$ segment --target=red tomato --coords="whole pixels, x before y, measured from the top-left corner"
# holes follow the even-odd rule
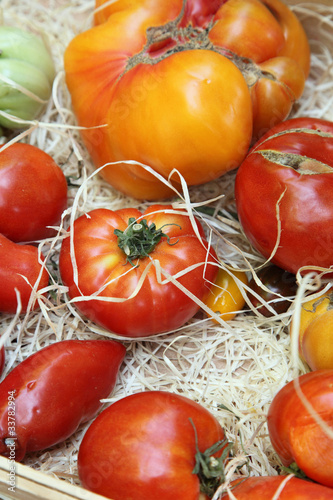
[[[11,241],[1,234],[0,235],[0,312],[9,313],[16,313],[18,305],[17,295],[15,290],[19,291],[22,308],[20,312],[26,312],[30,299],[32,308],[37,308],[39,303],[35,301],[35,292],[40,291],[48,285],[49,277],[47,270],[42,264],[43,256],[40,256],[41,261],[40,263],[38,250],[35,246],[29,245],[22,245]]]
[[[21,461],[26,453],[45,449],[65,440],[77,429],[80,424],[93,418],[102,406],[100,400],[107,397],[113,390],[120,365],[125,355],[125,346],[112,340],[69,340],[54,343],[38,351],[22,362],[10,372],[0,385],[0,454]]]
[[[295,118],[287,121],[273,129],[261,140],[256,144],[238,170],[236,178],[235,193],[239,218],[245,233],[253,246],[267,258],[275,251],[272,262],[295,275],[302,266],[317,266],[328,268],[333,264],[333,199],[331,194],[333,189],[333,122],[311,118]]]
[[[172,196],[173,192],[154,175],[138,164],[125,162],[134,160],[149,166],[165,180],[173,170],[177,169],[189,185],[201,184],[216,178],[239,165],[246,155],[253,134],[257,136],[287,117],[295,100],[302,94],[309,67],[310,56],[308,42],[304,31],[294,13],[279,0],[216,0],[209,2],[201,0],[135,0],[120,0],[111,3],[104,0],[96,0],[95,26],[74,38],[66,49],[64,60],[67,84],[71,94],[74,111],[81,126],[86,127],[82,132],[85,143],[97,167],[106,165],[100,173],[112,185],[126,194],[137,198],[154,200]],[[175,174],[171,180],[179,187],[179,177]],[[118,161],[117,166],[105,164]]]
[[[90,426],[83,439],[79,449],[78,462],[79,477],[84,487],[94,492],[116,500],[172,500],[176,499],[189,500],[206,499],[207,495],[200,496],[200,478],[193,471],[196,465],[197,446],[202,453],[219,441],[222,448],[213,458],[213,452],[207,453],[206,464],[212,468],[217,465],[216,457],[220,456],[226,445],[223,429],[215,418],[202,406],[182,396],[166,392],[153,391],[135,394],[121,399],[102,412]]]
[[[169,275],[198,299],[202,298],[215,278],[218,269],[215,263],[216,255],[213,249],[209,250],[199,221],[194,228],[189,217],[181,212],[177,213],[171,206],[153,205],[142,214],[136,209],[132,208],[113,211],[105,209],[98,209],[80,217],[74,222],[73,249],[76,259],[77,277],[74,276],[71,254],[71,238],[64,239],[60,255],[60,271],[64,284],[69,287],[69,297],[74,298],[86,295],[87,299],[76,302],[78,309],[89,318],[111,331],[128,337],[142,337],[173,330],[181,326],[199,310],[199,305],[189,296],[169,280]],[[112,300],[104,301],[91,297],[92,294]],[[201,242],[196,234],[195,228],[201,236]],[[118,236],[118,230],[125,233]],[[191,266],[195,267],[191,270],[186,270]]]
[[[55,229],[48,227],[58,225],[61,219],[61,215],[67,206],[67,182],[62,170],[48,154],[34,146],[22,143],[15,143],[7,147],[3,146],[0,150],[0,232],[13,241],[18,242],[26,242],[39,240],[56,235]]]
[[[271,500],[276,498],[276,500],[331,500],[333,497],[333,493],[332,489],[304,480],[295,477],[277,476],[272,477],[266,476],[260,477],[251,477],[240,480],[239,485],[235,485],[238,481],[234,482],[235,486],[231,491],[234,496],[230,496],[226,493],[220,498],[224,499],[251,500]]]
[[[333,370],[318,370],[301,376],[295,381],[288,382],[275,396],[270,406],[267,419],[269,433],[272,444],[284,465],[288,466],[294,462],[311,479],[326,486],[333,487],[333,437],[313,418],[313,412],[321,418],[328,427],[332,435],[333,429]],[[304,396],[313,409],[312,415],[300,398],[295,384],[297,380]]]

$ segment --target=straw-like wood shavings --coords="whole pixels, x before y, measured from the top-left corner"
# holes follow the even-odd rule
[[[215,323],[202,311],[178,331],[140,340],[120,339],[126,346],[127,352],[115,389],[105,405],[142,390],[167,390],[187,396],[209,409],[221,422],[229,440],[235,442],[234,457],[229,466],[229,479],[238,474],[277,475],[280,463],[270,443],[265,420],[270,401],[279,389],[299,374],[309,370],[298,358],[296,340],[292,345],[288,329],[293,311],[298,311],[305,295],[318,292],[320,283],[314,278],[302,282],[301,294],[290,298],[290,308],[287,313],[266,318],[253,308],[247,297],[244,309],[231,321]],[[51,279],[47,299],[39,296],[40,310],[23,316],[1,315],[2,342],[6,344],[7,360],[3,377],[17,364],[39,349],[56,341],[75,338],[81,339],[106,337],[117,338],[81,316],[67,297],[65,287],[61,286],[57,263],[62,238],[71,220],[95,208],[105,207],[114,210],[125,207],[147,208],[147,204],[122,195],[111,187],[95,172],[81,139],[71,107],[70,97],[65,84],[62,54],[70,40],[91,25],[94,5],[93,0],[2,0],[0,6],[3,23],[27,29],[40,34],[51,49],[57,70],[52,97],[43,115],[18,137],[11,138],[34,144],[52,156],[71,180],[69,191],[69,209],[65,212],[57,237],[41,242],[39,247],[45,256]],[[185,188],[174,200],[174,206],[179,206],[200,218],[226,269],[244,269],[253,276],[265,261],[248,243],[237,220],[234,199],[235,171],[203,186]],[[315,2],[290,2],[292,9],[302,22],[309,36],[312,51],[311,72],[303,96],[295,106],[291,116],[311,116],[333,120],[333,6]],[[45,451],[31,454],[23,461],[27,465],[77,484],[76,456],[87,423],[65,442]],[[211,207],[214,213],[207,215],[200,210],[200,206]],[[245,298],[248,286],[240,283]]]

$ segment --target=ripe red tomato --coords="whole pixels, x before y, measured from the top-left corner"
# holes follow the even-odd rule
[[[93,418],[102,406],[100,400],[109,396],[114,387],[119,368],[124,358],[126,349],[122,344],[111,340],[69,340],[54,343],[36,352],[14,368],[0,384],[0,454],[21,461],[26,453],[45,449],[65,440],[77,429],[80,424]]]
[[[274,252],[272,263],[294,274],[303,266],[317,266],[328,268],[333,265],[333,199],[331,194],[333,189],[333,122],[311,118],[296,118],[287,121],[274,128],[255,145],[238,170],[236,178],[235,193],[239,218],[245,233],[252,245],[267,258]]]
[[[137,198],[154,200],[172,196],[174,192],[140,164],[146,164],[166,180],[173,170],[177,169],[189,185],[201,184],[216,178],[239,165],[246,155],[253,133],[256,137],[287,117],[295,100],[302,94],[309,67],[310,56],[308,43],[304,30],[291,10],[278,0],[215,0],[208,3],[202,0],[136,0],[120,0],[111,3],[104,0],[96,0],[95,26],[74,38],[67,47],[64,60],[67,84],[71,94],[74,111],[81,126],[86,127],[82,132],[85,143],[97,168],[104,165],[101,175],[111,184],[124,193]],[[171,180],[179,188],[179,177],[175,174]],[[117,161],[117,165],[105,165]]]
[[[84,487],[94,492],[116,500],[172,500],[177,499],[188,500],[209,499],[200,488],[203,483],[203,477],[199,478],[197,473],[193,473],[197,459],[196,454],[199,449],[202,453],[220,441],[221,450],[213,456],[217,450],[209,451],[205,461],[212,472],[218,476],[218,458],[227,445],[222,428],[217,420],[201,405],[185,397],[167,392],[153,391],[134,394],[119,400],[101,413],[89,427],[80,445],[78,459],[78,473]]]
[[[67,184],[65,176],[61,169],[49,155],[37,147],[23,143],[15,143],[9,146],[3,146],[0,150],[0,233],[15,242],[27,242],[39,240],[56,235],[55,230],[49,227],[59,224],[62,212],[67,208]]]
[[[69,297],[74,298],[87,297],[74,303],[80,311],[101,326],[118,334],[130,337],[142,337],[164,332],[180,327],[196,313],[200,306],[171,280],[174,280],[194,296],[201,300],[217,274],[216,255],[213,249],[209,250],[200,222],[194,222],[194,228],[189,217],[182,212],[173,210],[171,206],[153,205],[143,213],[131,208],[114,211],[103,209],[98,209],[78,218],[73,225],[73,245],[70,237],[63,240],[59,262],[61,275],[65,285],[69,287]],[[75,254],[78,276],[74,275],[71,248]],[[97,296],[107,300],[98,300]],[[198,239],[197,232],[202,239]]]
[[[1,234],[0,235],[0,312],[9,313],[17,313],[18,301],[15,288],[20,295],[21,306],[21,312],[26,312],[31,299],[31,308],[34,309],[38,307],[35,294],[46,287],[48,285],[49,277],[47,270],[43,265],[43,256],[39,256],[38,250],[35,246],[29,245],[22,245],[11,241]]]
[[[311,479],[326,486],[333,487],[333,440],[332,436],[333,428],[333,370],[317,370],[303,375],[285,385],[275,396],[270,406],[267,419],[269,433],[272,444],[284,465],[288,466],[294,462]],[[313,410],[309,410],[300,398],[296,387],[300,387],[302,394]],[[322,419],[328,428],[331,434],[313,417],[314,413]]]
[[[234,486],[231,491],[234,496],[230,496],[226,493],[220,498],[223,499],[252,500],[256,499],[261,500],[270,500],[274,499],[281,500],[331,500],[333,497],[333,490],[324,486],[291,476],[263,476],[261,477],[251,477],[240,480],[237,486],[238,480],[234,482]]]

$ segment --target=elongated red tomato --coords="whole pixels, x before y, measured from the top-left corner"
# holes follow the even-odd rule
[[[50,155],[38,148],[29,144],[15,143],[9,146],[3,146],[0,152],[0,232],[12,241],[19,242],[30,242],[54,236],[57,232],[51,227],[60,224],[61,216],[67,205],[67,182],[63,172]]]
[[[201,0],[120,0],[111,3],[104,0],[96,0],[95,26],[74,38],[67,47],[64,60],[67,84],[71,94],[74,111],[81,126],[83,138],[96,166],[104,166],[101,173],[105,179],[122,192],[137,198],[154,200],[169,197],[175,193],[156,176],[168,179],[174,168],[184,177],[188,185],[201,184],[216,178],[237,167],[246,155],[252,136],[257,137],[288,116],[293,104],[302,94],[309,67],[310,56],[307,36],[293,12],[279,0],[216,0],[209,2]],[[178,174],[174,174],[170,180],[179,188]],[[153,172],[143,168],[142,164],[152,168]]]
[[[269,433],[272,444],[284,465],[288,466],[294,462],[311,479],[326,486],[333,487],[333,440],[332,436],[333,428],[333,370],[317,370],[301,376],[285,385],[275,396],[270,406],[267,419]],[[304,399],[311,405],[312,409],[307,408],[301,398],[298,386]],[[313,415],[318,415],[324,424],[319,423]],[[325,428],[324,425],[328,426],[328,432]]]
[[[245,233],[253,246],[267,258],[273,255],[272,262],[278,266],[294,274],[303,266],[330,268],[333,262],[333,200],[332,196],[333,184],[333,122],[312,118],[294,118],[276,126],[255,145],[238,170],[236,178],[235,194],[239,218]]]
[[[26,453],[45,449],[66,439],[76,430],[81,423],[89,420],[95,416],[102,405],[100,400],[107,397],[113,390],[120,365],[124,358],[126,349],[122,344],[111,340],[69,340],[54,343],[38,351],[23,361],[10,372],[0,385],[0,454],[18,461],[22,460]]]
[[[172,500],[176,499],[189,500],[208,499],[205,493],[207,487],[201,470],[201,479],[195,471],[198,450],[203,453],[218,442],[217,448],[208,452],[206,457],[201,456],[212,474],[211,485],[219,482],[219,473],[223,468],[223,463],[219,463],[218,459],[227,445],[223,430],[217,420],[202,406],[180,395],[159,391],[152,391],[135,394],[121,399],[102,412],[89,427],[80,446],[78,458],[78,470],[80,479],[84,487],[114,500]]]
[[[48,285],[49,277],[47,270],[43,265],[43,255],[39,256],[38,250],[35,246],[18,244],[11,241],[0,233],[0,312],[9,313],[16,313],[18,306],[17,292],[19,294],[21,305],[21,312],[26,312],[31,300],[31,309],[38,308],[38,303],[35,299],[36,293],[43,289]]]
[[[193,317],[200,307],[194,299],[202,299],[214,280],[218,269],[216,255],[213,249],[209,249],[200,222],[191,220],[187,214],[166,205],[153,205],[143,213],[135,209],[123,209],[115,211],[104,209],[97,209],[76,219],[72,229],[73,242],[69,236],[63,241],[59,262],[61,275],[64,283],[69,289],[69,297],[76,299],[75,304],[81,312],[98,324],[118,334],[130,337],[143,337],[176,329]]]
[[[333,497],[333,490],[318,484],[294,477],[278,476],[264,476],[260,477],[251,477],[240,480],[238,486],[234,481],[234,486],[231,490],[234,496],[232,497],[226,493],[220,498],[224,499],[251,500],[271,500],[275,498],[279,500],[331,500]]]

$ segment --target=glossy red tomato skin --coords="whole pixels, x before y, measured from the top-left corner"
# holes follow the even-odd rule
[[[49,276],[47,271],[43,264],[43,255],[39,256],[37,247],[30,245],[24,245],[13,242],[1,234],[0,235],[0,312],[13,314],[17,312],[18,308],[18,301],[15,289],[19,292],[21,304],[21,313],[26,312],[29,306],[29,302],[34,293],[32,286],[38,292],[48,286]],[[39,307],[37,300],[31,304],[32,309]]]
[[[255,145],[238,170],[236,178],[235,194],[239,218],[245,233],[251,243],[264,257],[269,258],[275,247],[279,234],[281,239],[272,260],[276,265],[294,274],[303,266],[318,266],[328,268],[333,262],[333,203],[331,194],[333,187],[333,122],[311,118],[289,120],[274,128]],[[287,165],[296,158],[304,159],[302,167],[313,168],[313,161],[322,163],[321,167],[326,171],[311,174],[303,173],[298,169]],[[279,233],[278,221],[282,225]]]
[[[213,249],[208,250],[202,227],[198,221],[198,231],[203,239],[201,243],[194,231],[189,217],[181,213],[168,213],[173,207],[165,205],[153,205],[142,214],[138,209],[124,209],[116,211],[97,209],[77,219],[74,224],[74,246],[78,271],[78,287],[74,280],[73,267],[70,254],[70,237],[64,240],[61,248],[59,264],[62,278],[65,285],[69,287],[69,294],[71,298],[79,297],[80,293],[88,297],[110,281],[110,283],[101,295],[112,298],[122,298],[127,300],[109,302],[92,299],[76,302],[78,309],[89,318],[112,332],[129,337],[143,337],[169,331],[180,327],[198,311],[200,306],[172,283],[158,283],[169,278],[163,275],[163,270],[172,275],[182,272],[192,265],[198,264],[196,268],[179,277],[178,281],[200,300],[201,300],[217,274],[216,255]],[[155,223],[157,228],[163,227],[163,231],[170,239],[163,237],[148,257],[138,260],[136,268],[127,262],[126,254],[118,247],[115,229],[125,230],[130,217],[140,220],[146,219],[148,224]],[[142,276],[146,276],[137,294],[130,298],[139,285],[139,281]],[[155,269],[162,268],[162,278],[158,277]],[[148,272],[147,266],[151,266]]]
[[[333,439],[317,423],[301,401],[295,388],[295,381],[287,383],[275,396],[268,411],[267,421],[270,438],[273,446],[284,466],[288,466],[294,462],[312,480],[329,487],[333,488]],[[317,414],[321,417],[331,430],[333,429],[333,370],[317,370],[298,377],[298,381],[302,392]]]
[[[67,184],[65,176],[61,169],[47,153],[35,146],[23,143],[15,143],[0,150],[0,232],[10,239],[15,242],[29,242],[44,239],[55,235],[57,231],[47,226],[57,226],[60,222],[62,213],[67,207]]]
[[[333,498],[333,490],[324,486],[294,477],[288,478],[285,476],[262,476],[260,477],[251,477],[240,480],[240,484],[236,485],[231,491],[238,500],[272,500],[284,481],[285,483],[277,498],[280,500],[329,500]],[[234,498],[225,493],[221,499]]]
[[[101,407],[100,400],[109,396],[114,387],[119,368],[124,358],[126,349],[122,344],[111,340],[69,340],[54,343],[38,351],[17,365],[0,384],[0,454],[7,457],[11,454],[6,443],[6,438],[14,438],[16,442],[15,461],[21,461],[27,453],[45,449],[66,439],[77,429],[80,424],[93,418]],[[15,423],[14,434],[11,433],[11,427],[8,423],[11,409],[15,415]],[[8,405],[9,395],[14,404]]]
[[[114,500],[169,500],[177,498],[184,500],[198,500],[200,491],[198,475],[192,473],[195,465],[195,434],[190,418],[197,431],[199,451],[204,451],[218,441],[224,439],[224,432],[217,420],[203,407],[197,403],[179,395],[160,391],[149,391],[125,397],[113,404],[99,415],[91,425],[86,433],[80,446],[78,458],[78,470],[80,479],[84,487]]]

